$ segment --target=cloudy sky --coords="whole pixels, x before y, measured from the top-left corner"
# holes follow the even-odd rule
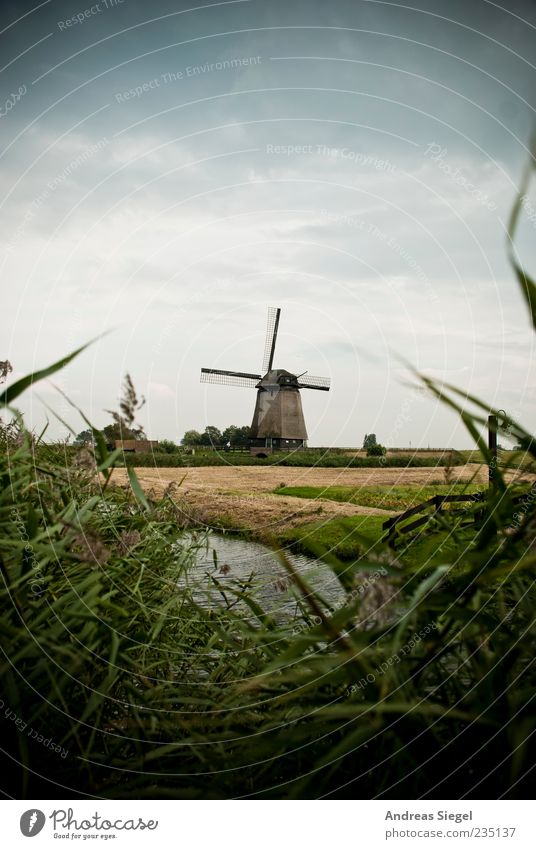
[[[255,397],[252,390],[199,384],[201,366],[257,372],[262,365],[267,307],[283,308],[275,366],[332,378],[331,392],[302,392],[311,445],[358,445],[371,430],[388,446],[471,446],[463,428],[443,406],[410,390],[404,360],[437,379],[452,382],[536,428],[536,380],[532,335],[521,295],[505,258],[505,224],[526,162],[536,97],[536,5],[528,0],[501,4],[484,0],[415,0],[411,5],[380,0],[238,0],[201,4],[179,0],[3,1],[1,14],[0,179],[3,332],[0,358],[13,362],[15,378],[52,362],[90,339],[101,337],[54,381],[100,426],[107,424],[126,371],[148,401],[140,417],[150,437],[179,440],[186,429],[250,423]],[[49,382],[41,382],[20,404],[34,428],[42,425],[51,406],[78,431],[83,424]],[[517,247],[527,268],[536,271],[536,211],[522,223]],[[66,435],[63,425],[51,420],[50,437]],[[535,186],[529,195],[536,210]]]

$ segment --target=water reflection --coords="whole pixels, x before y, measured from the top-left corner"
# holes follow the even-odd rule
[[[299,592],[294,586],[276,552],[261,544],[217,534],[209,534],[205,537],[193,537],[199,542],[204,542],[198,550],[195,567],[181,578],[179,585],[187,582],[197,603],[203,607],[234,605],[237,610],[248,610],[243,602],[237,601],[234,591],[244,586],[265,611],[270,613],[276,620],[287,620],[300,617]],[[287,553],[288,559],[312,589],[319,593],[330,608],[340,605],[344,599],[344,593],[329,567],[321,561],[304,556]]]

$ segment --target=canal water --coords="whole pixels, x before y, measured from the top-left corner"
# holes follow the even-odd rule
[[[195,566],[182,577],[180,583],[187,582],[197,603],[204,607],[225,606],[234,602],[236,597],[231,590],[244,586],[265,611],[277,621],[288,621],[301,617],[299,600],[303,603],[303,596],[293,584],[277,553],[264,545],[219,534],[209,534],[205,537],[193,535],[192,539],[199,544]],[[286,556],[296,570],[303,578],[309,587],[319,593],[329,607],[337,607],[343,602],[345,593],[330,568],[320,560],[286,552]],[[236,604],[236,610],[252,612],[241,602]]]

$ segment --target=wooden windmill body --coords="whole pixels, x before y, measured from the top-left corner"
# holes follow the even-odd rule
[[[251,428],[250,445],[251,452],[259,456],[265,456],[275,450],[290,451],[306,447],[307,435],[300,394],[301,389],[329,390],[330,382],[328,378],[298,375],[283,369],[273,369],[273,362],[281,309],[269,309],[268,323],[262,374],[202,368],[200,381],[205,382],[246,387],[257,389],[257,395]]]

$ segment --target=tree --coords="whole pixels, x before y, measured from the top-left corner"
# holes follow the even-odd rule
[[[201,438],[201,444],[207,446],[220,446],[222,443],[222,435],[219,429],[214,426],[207,426]]]
[[[94,444],[94,440],[93,431],[89,428],[77,434],[73,444],[77,446],[92,445]]]
[[[224,444],[231,443],[234,447],[237,443],[237,437],[238,427],[234,425],[230,425],[222,431],[222,440]]]
[[[375,442],[375,443],[370,445],[367,449],[367,456],[384,456],[386,453],[386,448],[380,444]]]
[[[187,430],[181,440],[181,444],[185,446],[198,446],[202,444],[202,434],[195,430]]]
[[[243,447],[248,446],[250,435],[250,426],[244,426],[240,427],[233,425],[231,425],[222,432],[222,441],[224,445],[230,442],[233,447]]]
[[[116,422],[108,425],[102,429],[106,442],[107,446],[113,446],[116,440],[136,440],[145,439],[145,434],[141,428],[129,428],[123,423]]]
[[[160,440],[158,444],[158,451],[163,453],[172,454],[178,453],[180,450],[178,446],[174,442],[170,440]]]
[[[202,434],[195,430],[187,430],[181,440],[181,445],[188,446],[210,446],[217,447],[224,446],[230,443],[232,447],[246,447],[249,445],[250,433],[250,426],[241,426],[231,425],[220,431],[216,426],[207,426]]]
[[[372,446],[377,444],[376,434],[372,433],[370,434],[365,434],[365,436],[363,442],[363,448],[368,450]]]
[[[248,425],[238,428],[237,436],[238,445],[247,447],[249,445],[249,441],[251,437],[251,427]]]

